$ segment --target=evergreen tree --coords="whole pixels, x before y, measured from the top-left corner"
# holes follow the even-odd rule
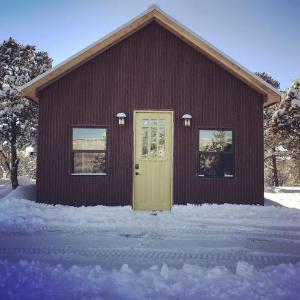
[[[280,135],[282,142],[283,147],[288,151],[288,155],[293,159],[300,159],[300,77],[292,83],[292,84],[284,93],[282,100],[277,109],[272,116],[272,122],[274,132]]]
[[[281,144],[280,137],[275,131],[274,122],[272,118],[273,114],[278,108],[278,104],[276,104],[271,106],[264,109],[264,155],[265,169],[268,171],[264,173],[266,177],[269,174],[268,170],[272,171],[271,172],[271,177],[272,185],[277,186],[279,185],[279,177],[277,163],[278,156],[284,154],[278,150]],[[280,87],[280,83],[265,72],[256,72],[256,75],[274,87],[274,88],[279,89]]]
[[[36,104],[24,98],[20,95],[19,88],[37,76],[51,68],[52,61],[46,52],[37,52],[35,46],[29,45],[22,45],[17,42],[12,37],[0,44],[0,154],[4,161],[6,167],[9,172],[13,190],[18,186],[17,176],[19,163],[18,150],[23,150],[32,143],[36,136],[37,132],[37,116],[38,108]]]
[[[262,79],[268,83],[275,88],[279,90],[280,89],[280,85],[279,81],[276,80],[271,77],[268,73],[264,72],[256,72],[255,74]]]

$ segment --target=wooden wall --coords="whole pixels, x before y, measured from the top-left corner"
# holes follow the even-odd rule
[[[197,203],[263,203],[263,98],[258,93],[202,54],[153,21],[142,29],[52,84],[40,92],[37,196],[39,202],[68,204],[73,205],[132,205],[133,131],[133,109],[174,110],[174,204]],[[234,128],[236,137],[235,178],[202,178],[197,176],[198,132],[199,127]],[[71,125],[108,125],[108,176],[71,176]],[[189,129],[182,126],[181,116],[184,112],[193,115],[192,125]],[[125,127],[118,127],[115,115],[119,112],[125,112],[128,116]]]

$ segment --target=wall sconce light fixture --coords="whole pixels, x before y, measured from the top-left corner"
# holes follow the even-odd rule
[[[191,121],[192,117],[190,114],[184,114],[182,117],[183,122],[185,127],[189,127],[191,125]]]
[[[125,125],[125,121],[126,115],[124,112],[119,112],[121,113],[117,113],[116,117],[118,118],[118,124],[121,126]]]

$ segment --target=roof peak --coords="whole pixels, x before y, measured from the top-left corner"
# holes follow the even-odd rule
[[[148,10],[157,10],[161,11],[160,5],[159,7],[157,4],[151,4],[150,6],[149,4]]]
[[[251,72],[245,68],[190,30],[162,10],[155,4],[151,4],[148,9],[127,23],[106,36],[97,41],[53,68],[35,78],[26,84],[20,89],[23,96],[38,102],[39,95],[39,91],[66,74],[114,45],[145,26],[154,19],[160,24],[179,38],[189,44],[197,50],[204,54],[250,86],[264,96],[265,106],[280,101],[280,95],[278,91]]]

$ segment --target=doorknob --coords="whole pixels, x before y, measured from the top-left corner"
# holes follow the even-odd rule
[[[135,175],[142,175],[138,172],[135,172]]]

